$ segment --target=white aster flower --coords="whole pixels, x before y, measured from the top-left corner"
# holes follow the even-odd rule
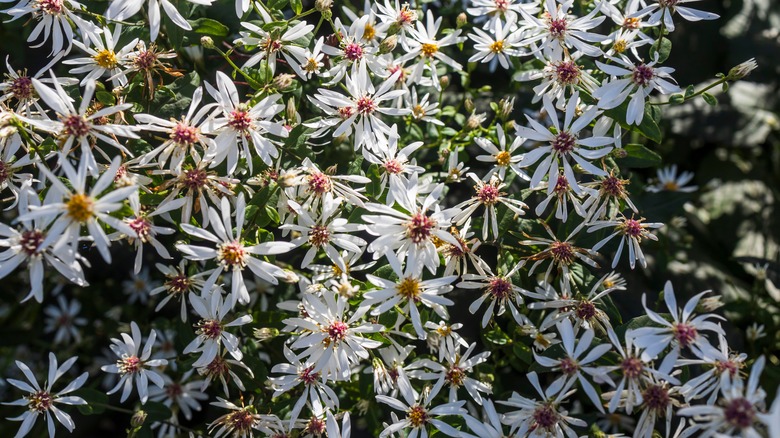
[[[620,241],[611,266],[612,270],[616,267],[623,250],[624,246],[628,246],[629,262],[631,269],[634,269],[638,260],[642,267],[646,268],[647,264],[645,256],[640,245],[643,239],[655,240],[659,239],[649,230],[662,227],[663,223],[649,223],[643,222],[644,218],[636,219],[632,218],[630,219],[622,216],[612,220],[599,220],[588,223],[588,233],[607,228],[612,228],[613,232],[593,246],[592,250],[597,251],[613,238],[620,235]]]
[[[426,393],[420,394],[419,400],[410,398],[402,393],[404,400],[382,395],[377,395],[376,400],[406,414],[405,418],[395,422],[384,429],[379,438],[391,436],[402,431],[409,431],[407,437],[427,437],[430,429],[436,430],[448,436],[460,437],[462,433],[439,418],[443,416],[463,416],[468,412],[463,408],[465,401],[442,404],[434,407],[429,407],[433,397]]]
[[[678,170],[677,165],[672,165],[657,170],[657,182],[654,184],[646,187],[647,191],[655,193],[665,191],[674,192],[691,193],[697,191],[699,186],[685,186],[693,179],[694,175],[693,172],[685,171],[681,172],[678,176]]]
[[[523,8],[519,8],[518,11],[524,19],[521,26],[526,29],[526,37],[519,43],[524,46],[538,44],[534,51],[542,51],[547,58],[562,59],[565,49],[573,48],[591,57],[597,57],[602,55],[602,51],[592,43],[600,43],[606,37],[589,32],[604,21],[606,17],[602,16],[597,16],[600,11],[599,7],[595,7],[590,13],[582,17],[572,16],[569,12],[575,0],[566,0],[559,2],[552,0],[544,0],[543,5],[543,18],[537,18]]]
[[[504,275],[494,275],[488,266],[475,265],[479,274],[464,274],[461,282],[455,285],[460,288],[471,289],[482,289],[483,293],[480,297],[473,301],[469,308],[470,313],[475,314],[487,299],[490,303],[481,319],[481,326],[485,328],[494,315],[498,316],[502,315],[508,306],[515,321],[521,326],[529,323],[528,318],[517,309],[523,302],[522,295],[530,292],[512,283],[511,278],[525,263],[520,262]]]
[[[162,376],[151,368],[165,365],[169,362],[165,359],[150,359],[152,350],[156,337],[156,331],[152,329],[144,347],[141,352],[142,339],[140,329],[134,321],[130,324],[132,336],[121,332],[122,339],[112,338],[110,348],[119,358],[115,364],[101,366],[101,370],[108,373],[121,375],[119,382],[108,392],[109,396],[123,387],[120,402],[124,402],[129,396],[133,388],[133,381],[135,381],[136,388],[142,404],[145,404],[148,398],[148,385],[149,381],[159,387],[163,387],[164,383]]]
[[[460,37],[461,30],[457,29],[440,39],[436,36],[440,29],[442,21],[442,17],[435,18],[431,9],[427,11],[425,26],[421,21],[416,21],[416,27],[409,29],[409,38],[405,38],[400,42],[406,50],[405,54],[399,57],[398,61],[403,62],[420,57],[409,78],[409,82],[418,83],[423,79],[423,73],[426,69],[430,71],[432,84],[437,90],[441,88],[438,77],[437,70],[438,61],[456,70],[461,70],[462,66],[453,59],[442,52],[441,48],[459,43],[465,40],[465,37]]]
[[[228,323],[222,321],[231,310],[232,304],[230,300],[225,300],[222,295],[221,289],[217,288],[207,294],[200,296],[190,293],[190,302],[194,310],[201,318],[199,322],[195,324],[197,336],[183,350],[183,354],[200,353],[200,357],[193,363],[192,367],[202,367],[211,363],[220,353],[221,345],[235,359],[239,361],[243,358],[243,354],[239,348],[239,338],[225,330],[230,327],[239,327],[252,321],[252,317],[248,315],[241,316]]]
[[[160,7],[172,22],[177,26],[186,30],[192,30],[191,26],[185,18],[178,11],[175,5],[169,0],[112,0],[105,15],[110,20],[117,20],[121,21],[131,17],[138,13],[142,8],[144,3],[147,3],[147,8],[148,20],[150,28],[150,40],[155,41],[159,34],[161,23]],[[185,0],[190,3],[207,6],[212,4],[214,0]]]
[[[665,28],[671,32],[675,30],[675,26],[672,16],[675,12],[683,18],[688,21],[713,20],[719,18],[719,15],[712,13],[690,8],[685,6],[680,5],[693,2],[698,0],[651,0],[650,5],[632,14],[630,18],[641,18],[649,15],[647,23],[651,26],[656,26],[662,23]]]
[[[76,75],[87,73],[80,83],[83,87],[90,80],[96,80],[106,75],[110,76],[114,87],[127,86],[127,78],[123,72],[130,54],[139,42],[137,37],[117,51],[116,46],[122,35],[122,24],[116,24],[113,33],[107,26],[103,30],[101,39],[97,34],[89,34],[90,45],[76,41],[72,42],[77,47],[88,54],[88,57],[65,60],[62,64],[78,66],[68,72]]]
[[[280,53],[289,65],[298,64],[304,62],[303,56],[305,52],[303,48],[295,44],[295,41],[305,36],[313,31],[315,25],[309,24],[305,21],[301,21],[286,30],[275,39],[268,31],[250,22],[241,22],[241,26],[247,30],[240,32],[241,38],[236,39],[233,43],[241,43],[248,46],[257,46],[257,53],[250,57],[243,66],[243,68],[253,67],[265,59],[271,72],[276,72],[276,61]],[[262,17],[265,23],[276,21],[260,6]]]
[[[529,207],[521,201],[505,196],[508,194],[500,190],[506,186],[496,174],[492,175],[487,182],[479,179],[473,172],[468,174],[475,184],[474,189],[476,193],[472,198],[461,203],[453,208],[460,211],[453,219],[455,225],[460,226],[473,216],[475,212],[480,206],[484,206],[483,220],[482,225],[482,240],[485,241],[488,239],[489,230],[492,230],[493,238],[498,240],[499,236],[498,220],[496,208],[498,204],[506,206],[516,216],[525,214],[524,209]]]
[[[81,342],[81,335],[79,327],[87,325],[87,319],[77,316],[81,309],[81,303],[74,298],[69,303],[62,294],[57,296],[57,305],[50,305],[45,308],[44,312],[47,316],[44,329],[44,333],[49,333],[56,332],[52,343],[57,344],[63,343],[67,345],[72,341],[76,343]]]
[[[10,22],[29,14],[38,21],[27,40],[31,43],[42,37],[40,42],[31,46],[35,48],[40,47],[51,38],[52,42],[52,48],[51,55],[59,59],[69,52],[75,39],[71,23],[75,24],[81,35],[83,40],[87,40],[89,35],[102,32],[97,26],[73,13],[70,8],[81,10],[86,6],[74,0],[20,0],[17,5],[0,12],[4,12],[12,17]],[[8,2],[14,0],[2,0]]]
[[[467,36],[474,41],[474,50],[477,52],[469,58],[468,62],[475,62],[490,63],[489,68],[491,72],[495,71],[497,64],[500,64],[503,69],[511,69],[511,64],[510,57],[519,57],[522,53],[519,49],[520,45],[520,41],[523,37],[522,32],[515,29],[515,22],[516,18],[510,17],[505,24],[499,20],[495,20],[490,35],[477,27],[473,29],[475,33]]]

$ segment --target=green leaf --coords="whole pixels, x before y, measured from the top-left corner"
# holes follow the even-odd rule
[[[670,103],[677,104],[682,103],[685,99],[684,95],[680,94],[675,94],[671,96],[670,95],[669,101]]]
[[[657,54],[657,62],[662,63],[667,60],[670,54],[672,48],[672,44],[670,40],[664,37],[660,41],[653,45],[650,51],[651,58],[655,59]]]
[[[228,27],[218,21],[208,18],[203,17],[196,20],[189,20],[190,25],[192,26],[192,30],[197,33],[207,35],[221,37],[227,37],[230,31]]]
[[[686,89],[684,95],[686,99],[692,96],[695,92],[695,88],[693,85],[689,85]]]
[[[78,405],[77,407],[81,414],[86,415],[95,415],[103,413],[106,410],[104,406],[108,405],[108,396],[103,392],[90,388],[82,388],[73,392],[71,395],[83,398],[87,403],[87,405]]]
[[[718,103],[717,99],[712,95],[708,93],[703,93],[702,96],[705,102],[711,106],[716,106]]]
[[[115,96],[111,93],[106,91],[97,91],[96,96],[97,100],[102,104],[106,106],[112,106],[116,104]]]
[[[625,167],[642,168],[659,166],[662,162],[661,157],[655,152],[640,144],[627,144],[624,148],[626,155],[624,158],[616,158],[615,160],[620,167]]]
[[[661,143],[662,139],[662,134],[660,129],[655,120],[660,114],[659,110],[652,105],[646,105],[642,122],[638,125],[628,125],[625,118],[628,110],[628,100],[617,107],[606,111],[605,114],[609,117],[619,122],[624,129],[638,131],[640,134],[656,143]]]
[[[302,1],[300,0],[290,0],[290,3],[294,13],[297,15],[301,13],[302,11]]]

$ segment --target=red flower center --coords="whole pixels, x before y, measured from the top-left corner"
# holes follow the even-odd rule
[[[411,220],[407,224],[407,236],[413,243],[417,244],[429,240],[432,234],[432,230],[436,223],[435,221],[421,212],[419,212],[412,216]]]

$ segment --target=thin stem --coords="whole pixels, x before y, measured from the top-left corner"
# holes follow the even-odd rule
[[[683,96],[683,100],[677,103],[681,103],[692,99],[703,94],[707,91],[711,89],[728,81],[728,78],[724,77],[705,87],[694,93],[689,96]],[[667,105],[671,103],[671,100],[663,102],[650,102],[650,105]]]
[[[243,76],[253,88],[257,89],[262,88],[261,84],[251,77],[234,63],[230,57],[218,47],[214,46],[214,50],[216,50],[234,70]]]

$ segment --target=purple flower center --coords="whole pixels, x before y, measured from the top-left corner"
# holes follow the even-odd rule
[[[644,64],[639,65],[635,66],[632,75],[632,79],[634,83],[642,87],[647,86],[654,76],[654,69]]]
[[[724,410],[724,417],[730,424],[741,429],[745,429],[751,427],[753,423],[755,415],[755,410],[753,405],[749,400],[740,397],[729,401]]]
[[[564,155],[570,152],[574,149],[576,142],[576,137],[569,133],[564,131],[562,131],[555,136],[551,143],[553,150],[559,154]]]

